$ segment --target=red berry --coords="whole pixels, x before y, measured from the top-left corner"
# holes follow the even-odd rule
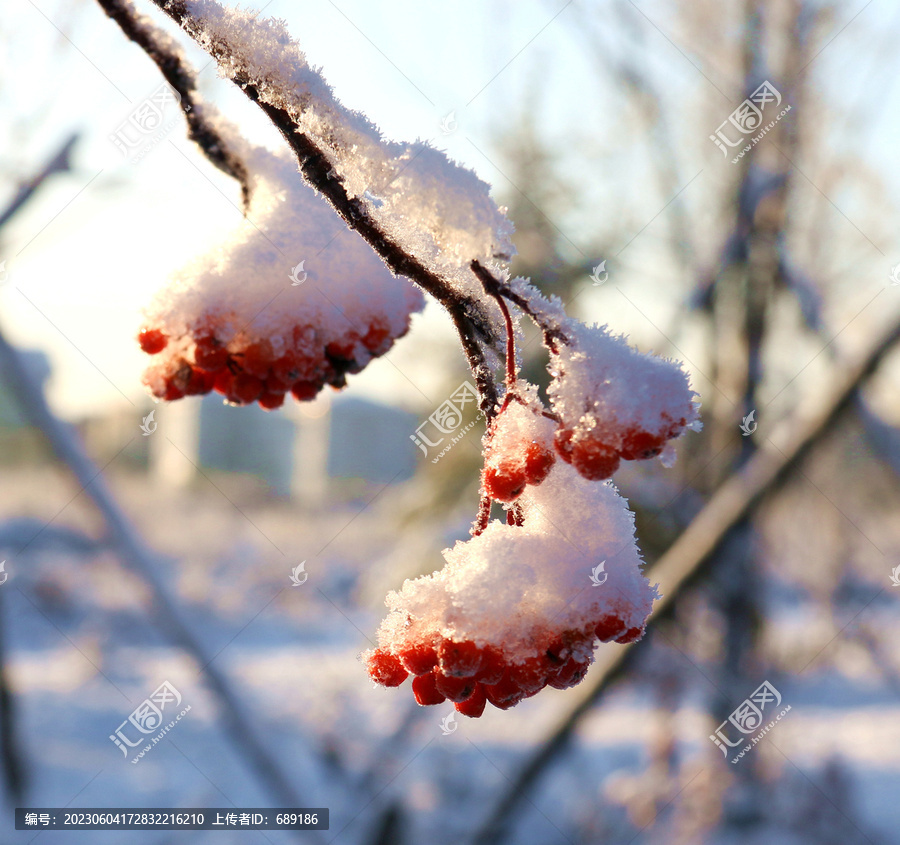
[[[218,373],[227,363],[229,354],[225,345],[214,336],[206,335],[197,338],[195,342],[194,359],[196,365],[202,369]]]
[[[162,398],[168,401],[173,401],[181,398],[185,395],[182,389],[177,386],[174,382],[170,380],[166,384],[165,391]]]
[[[348,361],[354,360],[356,346],[359,339],[354,333],[350,333],[347,337],[328,343],[325,348],[326,354],[333,358]]]
[[[501,681],[493,685],[483,685],[484,690],[487,700],[493,705],[499,709],[505,710],[514,706],[526,697],[524,692],[506,675]]]
[[[653,435],[645,431],[631,431],[625,434],[620,452],[621,457],[625,460],[643,460],[655,457],[661,453],[666,439],[660,435]]]
[[[265,391],[259,396],[258,402],[261,407],[266,410],[273,410],[283,406],[285,399],[285,392],[279,392],[276,393]]]
[[[318,383],[303,381],[298,381],[292,386],[291,391],[292,395],[299,401],[306,401],[314,399],[320,390],[322,385]]]
[[[493,499],[503,502],[513,502],[524,490],[527,482],[524,467],[515,466],[507,461],[502,463],[485,467],[483,474],[483,486],[486,493]]]
[[[525,693],[535,693],[542,689],[547,684],[548,668],[547,662],[538,657],[532,657],[526,659],[523,663],[510,665],[508,672],[509,679]]]
[[[214,374],[196,367],[192,367],[183,388],[185,395],[202,395],[210,392],[213,388],[215,378]]]
[[[315,366],[295,351],[288,351],[272,363],[271,370],[272,375],[289,386],[306,377],[314,375],[315,371]]]
[[[457,711],[472,718],[478,718],[483,714],[486,703],[486,696],[482,684],[476,684],[475,689],[471,696],[464,701],[455,703],[454,706]]]
[[[283,381],[277,376],[271,372],[264,381],[264,392],[273,393],[279,393],[283,394],[287,393],[291,385]]]
[[[229,401],[239,404],[248,404],[253,402],[260,396],[263,386],[263,382],[258,378],[252,375],[245,373],[238,373],[232,380],[226,395]]]
[[[227,396],[231,388],[232,383],[234,379],[234,375],[226,368],[216,372],[213,383],[213,389],[217,392],[226,396]]]
[[[555,432],[554,439],[554,443],[557,454],[568,463],[572,463],[572,441],[574,433],[571,429],[561,428]]]
[[[610,478],[618,468],[620,461],[618,453],[613,449],[590,437],[584,437],[573,441],[571,452],[571,463],[585,479],[598,481]]]
[[[607,614],[599,619],[595,627],[595,636],[602,642],[607,642],[613,640],[625,630],[625,623],[617,616],[611,614]]]
[[[390,329],[386,322],[379,318],[375,318],[370,325],[367,332],[362,339],[362,344],[371,352],[381,354],[389,349],[390,343],[384,349],[384,344],[389,340],[390,334]]]
[[[138,336],[138,342],[144,352],[148,354],[156,354],[162,351],[166,346],[168,342],[168,336],[159,329],[142,329]]]
[[[449,640],[444,640],[438,648],[437,652],[439,660],[440,671],[445,675],[454,677],[469,678],[475,676],[480,667],[482,658],[481,650],[471,641],[454,642]]]
[[[563,665],[561,669],[549,678],[548,685],[557,689],[565,689],[577,685],[584,677],[587,671],[589,665],[589,661],[577,661],[574,657],[570,657]]]
[[[431,645],[425,643],[410,646],[400,653],[400,660],[404,667],[411,673],[417,676],[428,674],[437,666],[438,658],[436,651]]]
[[[527,446],[525,457],[525,476],[528,484],[538,485],[546,478],[555,462],[555,454],[536,442],[532,442]]]
[[[365,658],[369,675],[374,681],[387,687],[399,686],[406,678],[408,674],[396,656],[382,649],[377,649],[366,654]]]
[[[504,659],[500,652],[490,647],[488,647],[483,650],[481,666],[475,677],[479,681],[485,684],[497,684],[502,678],[506,669],[506,664]]]
[[[273,354],[271,345],[268,340],[261,340],[246,347],[241,354],[236,355],[238,362],[245,373],[260,379],[265,379],[273,361]]]
[[[643,628],[638,627],[628,629],[623,633],[616,637],[615,641],[618,643],[628,643],[640,640],[643,635]]]
[[[453,702],[460,702],[470,697],[474,691],[477,682],[471,677],[462,677],[448,676],[435,671],[435,683],[437,690],[443,694],[446,698]]]
[[[436,675],[432,672],[414,677],[412,683],[412,690],[416,700],[419,705],[424,706],[435,705],[444,702],[447,698],[436,688]]]

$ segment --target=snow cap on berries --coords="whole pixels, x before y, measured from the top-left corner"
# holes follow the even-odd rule
[[[555,461],[553,437],[557,426],[556,422],[543,415],[543,407],[537,397],[537,389],[520,379],[516,386],[516,392],[493,420],[485,436],[485,461],[483,475],[484,491],[496,501],[511,502],[521,495],[527,485],[538,485],[545,479]]]
[[[346,372],[358,372],[374,357],[384,353],[409,327],[410,315],[424,306],[422,293],[404,278],[395,278],[367,244],[348,229],[326,202],[304,183],[290,155],[249,147],[241,151],[251,176],[252,198],[247,217],[225,244],[176,273],[145,310],[145,328],[140,337],[141,346],[155,358],[144,379],[156,397],[179,398],[179,393],[206,392],[214,386],[234,402],[253,401],[260,396],[282,396],[293,388],[298,399],[312,398],[325,382],[341,386]],[[187,383],[197,389],[180,390]]]
[[[566,459],[578,466],[579,448],[586,462],[601,463],[604,459],[617,466],[619,457],[629,460],[653,456],[662,452],[666,442],[689,428],[699,427],[698,411],[687,375],[678,363],[655,355],[642,353],[629,345],[624,337],[611,334],[605,326],[587,326],[568,319],[562,325],[568,340],[552,353],[550,367],[553,378],[548,390],[553,410],[563,423],[557,441],[558,451]],[[595,477],[609,477],[599,473]]]
[[[378,632],[380,651],[400,656],[419,646],[445,642],[474,644],[477,649],[494,649],[508,672],[544,656],[553,643],[563,642],[578,652],[575,656],[583,663],[589,662],[598,626],[605,625],[611,639],[628,634],[627,640],[639,639],[657,593],[640,571],[642,563],[635,541],[633,515],[611,484],[593,484],[581,478],[572,468],[558,462],[544,483],[521,496],[527,513],[523,528],[492,521],[484,532],[443,552],[447,564],[441,571],[405,582],[400,591],[390,593],[385,601],[391,610]],[[594,587],[591,574],[601,571],[606,575],[601,586]]]

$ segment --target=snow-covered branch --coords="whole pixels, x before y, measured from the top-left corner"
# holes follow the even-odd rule
[[[148,18],[137,11],[129,0],[97,0],[101,7],[119,26],[127,37],[138,45],[157,66],[165,79],[179,94],[182,109],[187,121],[189,136],[215,166],[238,181],[241,186],[244,208],[248,206],[250,188],[246,166],[222,134],[214,113],[208,105],[202,103],[197,90],[196,76],[178,44]]]

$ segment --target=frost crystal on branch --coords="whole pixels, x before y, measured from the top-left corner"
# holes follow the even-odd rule
[[[191,0],[178,4],[187,11],[186,29],[217,59],[221,74],[243,86],[254,86],[260,103],[287,112],[298,131],[309,139],[330,164],[330,177],[341,182],[348,198],[360,200],[366,214],[408,254],[415,257],[432,271],[452,280],[461,293],[479,289],[468,270],[470,260],[509,259],[514,252],[510,239],[512,228],[504,212],[491,200],[489,186],[469,170],[449,161],[445,154],[422,142],[407,144],[388,142],[365,116],[342,106],[320,72],[309,65],[303,52],[280,20],[258,18],[257,12],[228,9],[213,0]]]

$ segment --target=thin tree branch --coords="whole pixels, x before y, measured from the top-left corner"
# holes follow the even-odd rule
[[[68,137],[55,154],[41,170],[20,186],[16,194],[6,207],[0,214],[0,227],[5,225],[31,198],[49,176],[59,173],[71,171],[71,150],[80,138],[76,132]]]
[[[798,417],[785,425],[789,433],[781,447],[768,440],[742,468],[732,474],[715,492],[708,503],[672,545],[646,573],[650,581],[660,583],[663,597],[656,602],[650,619],[657,619],[672,606],[685,588],[697,578],[731,528],[750,515],[766,495],[772,493],[786,476],[835,425],[844,411],[851,405],[858,389],[872,374],[900,338],[900,323],[895,323],[843,376],[816,413],[810,417]],[[593,684],[575,692],[578,697],[503,791],[472,840],[475,845],[498,845],[508,834],[507,821],[566,743],[583,716],[591,710],[616,677],[623,672],[631,655],[633,644],[602,647],[592,670]]]
[[[182,109],[187,121],[189,138],[197,144],[211,163],[228,175],[237,180],[241,187],[243,205],[246,212],[249,204],[250,190],[247,168],[207,116],[207,110],[203,106],[198,93],[196,75],[177,44],[164,31],[154,26],[146,16],[140,15],[129,0],[96,0],[107,15],[117,23],[125,35],[140,47],[157,66],[165,79],[180,95]]]

